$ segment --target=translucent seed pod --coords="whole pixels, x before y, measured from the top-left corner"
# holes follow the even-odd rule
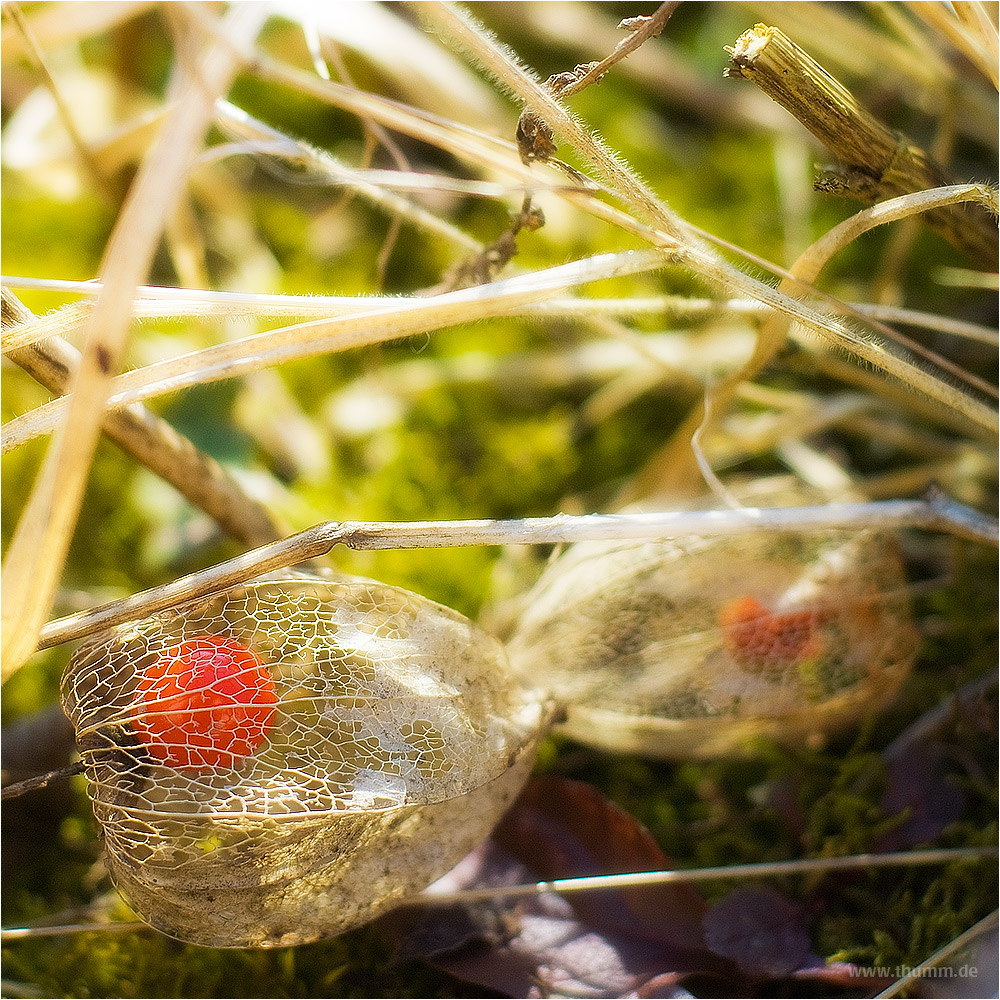
[[[564,731],[582,743],[663,758],[711,757],[751,752],[755,738],[767,737],[787,745],[823,737],[885,704],[896,692],[915,659],[918,644],[897,546],[892,535],[868,530],[768,533],[723,537],[575,544],[550,565],[527,597],[507,649],[518,675],[546,689],[569,709]]]
[[[543,716],[541,704],[513,680],[502,645],[458,614],[412,593],[368,580],[295,576],[256,581],[195,604],[108,631],[78,651],[63,676],[63,707],[75,727],[112,876],[125,897],[153,926],[178,939],[215,947],[288,946],[330,936],[367,921],[445,873],[488,833],[528,777]]]

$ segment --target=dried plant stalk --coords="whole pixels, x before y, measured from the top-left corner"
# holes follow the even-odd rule
[[[936,494],[927,499],[791,507],[571,516],[525,519],[406,522],[323,522],[289,537],[131,597],[50,622],[41,631],[41,647],[55,645],[237,585],[258,576],[329,552],[338,543],[354,549],[373,550],[474,545],[555,543],[628,538],[666,538],[689,534],[704,536],[749,535],[794,530],[871,527],[888,528],[910,526],[951,533],[990,545],[998,544],[997,520]]]
[[[890,197],[953,184],[945,170],[904,136],[894,132],[865,110],[847,89],[780,30],[760,23],[740,36],[730,51],[732,64],[727,74],[749,80],[784,107],[843,162],[846,171],[840,178],[830,176],[821,181],[821,188],[849,196],[870,205]],[[996,268],[998,258],[997,232],[995,223],[984,210],[956,206],[927,213],[927,224],[981,266]]]

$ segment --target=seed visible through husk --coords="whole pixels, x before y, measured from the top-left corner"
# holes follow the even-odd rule
[[[752,752],[756,738],[767,737],[785,744],[815,741],[887,703],[896,692],[915,659],[918,643],[897,546],[892,535],[867,530],[764,533],[727,537],[576,544],[550,565],[527,597],[507,650],[516,671],[569,707],[564,732],[589,745],[665,758],[708,757]]]

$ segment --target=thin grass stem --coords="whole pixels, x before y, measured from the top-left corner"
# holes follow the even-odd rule
[[[563,894],[609,889],[631,888],[650,885],[687,884],[733,878],[754,878],[876,869],[884,867],[908,867],[980,860],[998,855],[996,848],[955,848],[881,854],[868,854],[837,857],[811,858],[684,870],[664,870],[561,879],[523,884],[438,892],[431,889],[401,904],[407,906],[448,905],[486,900],[515,899],[541,895],[552,892]]]

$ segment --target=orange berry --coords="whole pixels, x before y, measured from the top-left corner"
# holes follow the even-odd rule
[[[163,650],[140,679],[131,723],[153,756],[173,767],[199,770],[235,767],[242,759],[256,752],[266,739],[278,701],[273,677],[252,649],[229,637],[206,636],[188,640]]]
[[[718,615],[718,624],[724,629],[724,645],[743,668],[755,672],[781,670],[814,656],[819,650],[818,628],[820,624],[820,616],[816,611],[806,610],[778,613],[770,611],[753,597],[746,597],[729,602],[723,606]]]

